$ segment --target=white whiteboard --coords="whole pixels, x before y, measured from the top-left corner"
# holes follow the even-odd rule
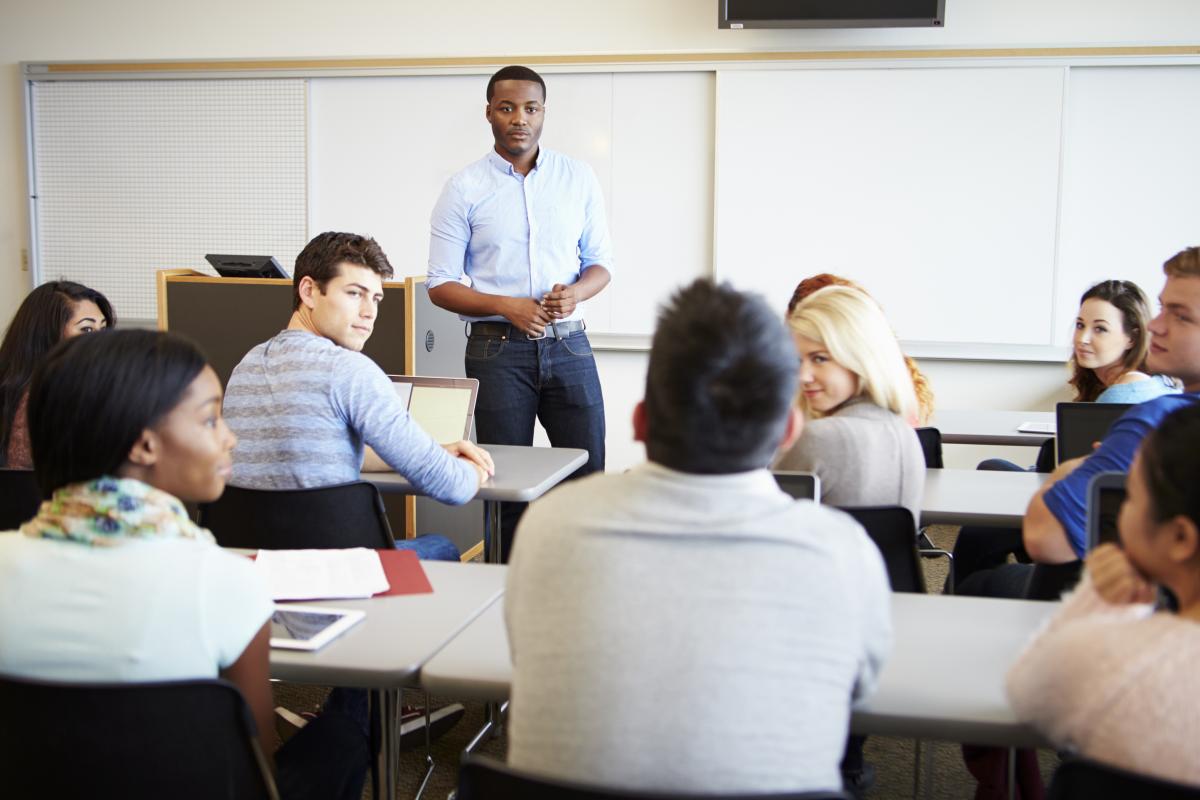
[[[148,321],[156,318],[155,271],[183,267],[214,274],[203,258],[206,253],[274,254],[288,271],[305,240],[305,81],[294,80],[208,80],[176,81],[34,82],[31,93],[35,245],[38,282],[67,277],[102,291],[113,304],[119,319]]]
[[[722,72],[718,74],[716,273],[741,287],[762,292],[781,311],[801,277],[831,271],[862,282],[881,301],[901,339],[965,344],[1050,345],[1063,74],[1063,68],[944,68]]]
[[[675,286],[710,273],[712,182],[712,73],[547,74],[548,92],[543,144],[591,164],[604,192],[615,249],[614,279],[610,287],[586,305],[589,331],[649,334],[653,329],[657,305]],[[399,275],[424,274],[427,262],[430,212],[447,178],[492,148],[491,130],[484,118],[486,76],[417,76],[312,79],[310,91],[310,233],[336,228],[371,234],[379,240]]]
[[[1137,281],[1153,303],[1163,284],[1162,263],[1184,247],[1200,243],[1200,66],[1170,67],[1075,67],[1071,69],[1060,254],[1061,289],[1056,304],[1056,343],[1068,344],[1079,296],[1089,286],[1102,279],[1119,278]]]

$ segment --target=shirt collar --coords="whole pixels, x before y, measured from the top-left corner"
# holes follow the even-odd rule
[[[746,491],[756,493],[776,494],[781,492],[770,471],[766,468],[734,473],[712,474],[688,473],[672,469],[656,462],[647,461],[629,470],[633,472],[639,472],[678,484],[711,490],[720,487],[726,490]]]
[[[516,171],[511,163],[500,155],[494,147],[488,151],[488,160],[495,168],[508,175],[517,175]],[[541,166],[547,150],[539,144],[539,148],[531,173]]]

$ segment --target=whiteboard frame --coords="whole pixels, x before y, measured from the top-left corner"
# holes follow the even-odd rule
[[[1082,66],[1200,66],[1200,45],[1166,45],[1160,46],[879,49],[872,48],[817,51],[794,51],[547,55],[420,58],[209,59],[98,61],[22,61],[19,65],[23,83],[28,197],[31,287],[41,282],[41,259],[38,250],[32,102],[32,83],[47,81],[184,80],[457,75],[488,75],[505,64],[524,63],[548,74],[595,72],[713,72],[734,70],[875,69],[894,67],[914,68],[1056,66],[1067,68]],[[906,353],[918,359],[1062,363],[1068,354],[1067,348],[1045,345],[968,344],[901,341]],[[598,332],[590,337],[595,349],[638,352],[650,350],[651,336]],[[714,259],[716,252],[716,186],[714,182],[712,230]],[[1055,259],[1059,245],[1061,203],[1056,221]],[[1064,82],[1064,115],[1069,84]],[[1060,162],[1058,178],[1061,192],[1063,176]],[[714,180],[718,171],[714,153]],[[1065,118],[1061,136],[1066,136]]]

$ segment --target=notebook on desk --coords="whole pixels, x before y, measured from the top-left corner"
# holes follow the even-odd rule
[[[395,389],[414,421],[441,444],[448,444],[470,438],[472,424],[479,384],[478,379],[395,375],[389,375]]]

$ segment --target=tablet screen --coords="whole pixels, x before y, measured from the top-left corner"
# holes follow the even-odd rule
[[[1098,499],[1097,544],[1107,543],[1120,544],[1117,522],[1121,506],[1125,498],[1125,489],[1121,487],[1104,487],[1098,490]]]
[[[300,642],[312,640],[327,628],[342,619],[343,613],[331,612],[301,611],[281,608],[276,610],[271,617],[271,638],[276,640],[295,641]]]

